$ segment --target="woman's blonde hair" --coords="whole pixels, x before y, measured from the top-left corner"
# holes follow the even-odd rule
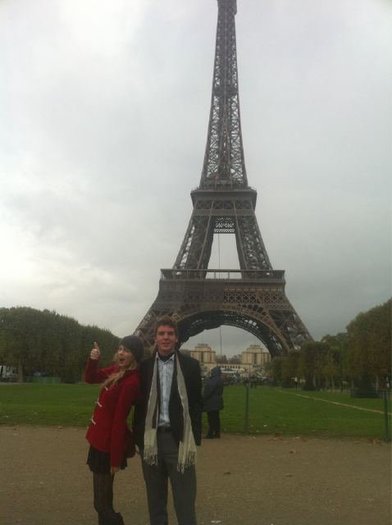
[[[132,357],[130,364],[127,368],[120,369],[112,374],[102,383],[101,390],[115,386],[123,377],[127,371],[136,369],[138,365],[137,361],[133,353],[129,352]],[[117,365],[118,361],[118,350],[114,356],[114,361]]]

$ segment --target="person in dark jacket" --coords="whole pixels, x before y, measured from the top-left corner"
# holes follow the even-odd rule
[[[199,362],[191,357],[183,355],[178,351],[178,332],[176,323],[168,316],[157,321],[155,329],[155,351],[153,356],[142,362],[140,367],[142,391],[142,402],[135,407],[134,426],[135,440],[142,457],[142,467],[146,487],[150,525],[168,525],[167,503],[169,478],[172,487],[173,499],[178,525],[196,525],[195,503],[196,495],[196,474],[195,470],[196,448],[201,442],[201,411],[202,407],[201,382],[201,372]]]
[[[99,395],[86,436],[90,445],[87,462],[93,474],[94,507],[98,514],[99,525],[120,525],[124,523],[121,514],[114,511],[113,506],[113,486],[114,476],[117,471],[126,467],[126,458],[134,455],[134,443],[132,434],[127,425],[127,418],[131,408],[140,398],[140,374],[137,366],[143,355],[143,344],[137,336],[127,336],[122,339],[115,355],[115,365],[105,368],[99,368],[100,348],[95,342],[85,369],[85,382],[90,383],[102,383]]]
[[[220,412],[223,408],[223,390],[224,386],[220,367],[215,367],[211,369],[209,378],[206,380],[203,392],[203,409],[207,412],[208,424],[208,432],[206,436],[207,439],[220,438]]]

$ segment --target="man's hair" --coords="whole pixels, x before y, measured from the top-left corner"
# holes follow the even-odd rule
[[[176,337],[178,338],[178,328],[177,324],[173,318],[172,318],[168,315],[167,315],[158,319],[155,325],[155,328],[154,333],[156,337],[158,329],[161,326],[168,326],[173,328],[175,332]]]

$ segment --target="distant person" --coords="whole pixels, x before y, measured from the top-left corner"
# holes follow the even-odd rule
[[[140,368],[142,392],[142,402],[136,406],[134,418],[135,441],[141,452],[143,473],[146,487],[150,525],[168,525],[167,505],[168,493],[168,481],[170,480],[178,525],[196,525],[195,501],[196,497],[196,474],[195,470],[196,448],[201,442],[201,374],[199,362],[191,357],[183,355],[177,350],[178,338],[177,324],[169,316],[159,319],[155,327],[155,351],[152,357],[142,362]]]
[[[113,485],[115,473],[127,466],[127,457],[132,457],[135,453],[135,447],[132,434],[127,425],[127,418],[131,408],[140,398],[140,376],[138,365],[143,355],[143,344],[137,336],[126,336],[121,341],[114,357],[115,364],[106,368],[99,368],[100,351],[99,346],[95,342],[85,369],[85,382],[90,383],[102,383],[99,395],[86,437],[90,445],[87,462],[93,475],[94,507],[98,514],[98,525],[123,525],[124,521],[120,513],[115,512],[113,508]]]
[[[223,394],[224,384],[220,367],[215,367],[211,369],[210,375],[206,380],[203,392],[203,410],[206,411],[208,420],[208,431],[206,437],[207,439],[220,438],[221,427],[220,426],[220,412],[223,408]]]

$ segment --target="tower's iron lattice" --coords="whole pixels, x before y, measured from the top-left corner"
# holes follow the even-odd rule
[[[218,0],[218,16],[211,102],[206,150],[199,187],[191,193],[193,210],[184,239],[172,269],[162,269],[157,297],[136,330],[147,347],[152,346],[154,337],[153,330],[156,319],[165,314],[171,315],[178,321],[181,343],[204,330],[226,325],[239,327],[253,334],[265,344],[272,356],[283,354],[296,347],[311,337],[303,323],[286,297],[284,271],[273,269],[263,242],[255,214],[257,192],[248,186],[241,130],[235,24],[237,0]],[[208,269],[214,233],[235,234],[240,270]]]

